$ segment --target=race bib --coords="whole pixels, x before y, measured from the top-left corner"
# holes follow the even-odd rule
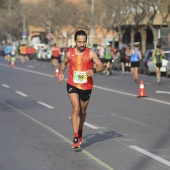
[[[86,71],[74,71],[73,79],[74,83],[79,83],[80,84],[87,83],[87,76]]]

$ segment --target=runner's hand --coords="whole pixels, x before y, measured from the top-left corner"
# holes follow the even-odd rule
[[[62,83],[65,81],[64,74],[59,74],[58,79],[59,82]]]
[[[92,77],[94,75],[94,71],[91,69],[92,70],[88,70],[86,71],[87,77]]]

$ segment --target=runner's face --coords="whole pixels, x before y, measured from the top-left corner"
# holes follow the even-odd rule
[[[77,49],[81,52],[84,52],[86,48],[86,36],[80,35],[81,36],[77,36],[77,40],[75,41]]]

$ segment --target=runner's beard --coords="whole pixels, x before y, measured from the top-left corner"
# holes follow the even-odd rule
[[[87,47],[82,46],[84,47],[77,47],[80,52],[84,52],[86,48]]]

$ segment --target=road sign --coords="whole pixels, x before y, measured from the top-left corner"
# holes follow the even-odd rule
[[[49,40],[53,39],[53,37],[52,33],[47,33],[46,38]]]
[[[22,34],[22,38],[26,38],[27,36],[26,32],[23,32]]]

